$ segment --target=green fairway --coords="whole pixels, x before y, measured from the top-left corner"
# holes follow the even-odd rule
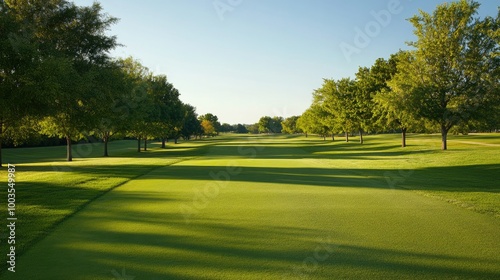
[[[399,148],[397,135],[368,136],[365,144],[323,141],[316,137],[254,136],[226,136],[183,144],[163,150],[155,144],[150,151],[135,158],[134,142],[124,141],[112,143],[111,158],[99,159],[100,147],[95,145],[85,156],[70,164],[56,159],[64,157],[64,148],[23,149],[6,151],[7,160],[17,163],[18,220],[17,237],[21,243],[21,254],[16,261],[16,273],[2,272],[1,279],[405,279],[500,279],[500,187],[497,179],[500,169],[500,136],[493,134],[450,137],[450,151],[439,151],[439,135],[410,135],[407,148]]]

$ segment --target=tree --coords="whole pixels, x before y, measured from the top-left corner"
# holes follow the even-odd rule
[[[46,107],[50,110],[49,115],[41,123],[43,124],[42,131],[48,134],[67,138],[67,160],[72,161],[71,141],[80,138],[82,130],[96,125],[91,123],[94,119],[94,106],[96,99],[91,90],[95,80],[94,66],[104,64],[109,60],[108,52],[116,46],[116,38],[105,34],[105,31],[118,20],[103,13],[100,5],[96,3],[88,7],[79,7],[72,3],[62,0],[53,0],[47,1],[36,0],[32,1],[6,1],[7,5],[18,21],[24,23],[26,28],[33,34],[38,56],[53,71],[45,73],[44,78],[48,80],[54,80],[51,84],[52,90],[56,94],[50,99],[54,102]]]
[[[300,127],[299,129],[297,126],[297,120],[298,120],[300,116],[293,116],[287,118],[281,123],[282,125],[282,131],[283,133],[292,134],[301,133]]]
[[[182,121],[179,126],[175,128],[176,134],[175,141],[177,144],[177,139],[180,134],[183,138],[189,140],[192,135],[201,135],[203,132],[198,116],[196,112],[196,108],[191,105],[187,104],[183,104],[183,116]]]
[[[403,60],[411,60],[407,62],[410,63],[412,58],[409,52],[400,51],[396,54],[392,55],[388,61],[381,59],[377,60],[376,65],[371,69],[379,73],[380,81],[382,85],[377,91],[374,97],[374,114],[376,123],[385,129],[390,128],[396,128],[401,130],[402,142],[402,147],[406,147],[406,134],[409,129],[418,127],[420,123],[414,113],[415,111],[412,107],[409,96],[411,90],[403,86],[405,82],[399,80],[402,76],[395,76],[397,72],[398,67],[402,67],[408,63],[398,63]]]
[[[206,120],[212,123],[214,130],[214,134],[218,135],[221,129],[221,125],[219,121],[217,116],[210,113],[207,113],[207,114],[199,116],[199,119],[200,123],[204,120]]]
[[[0,1],[0,166],[2,166],[2,158],[1,154],[4,131],[26,126],[26,120],[32,121],[47,114],[55,95],[54,94],[58,86],[54,75],[50,76],[46,73],[56,73],[66,65],[58,65],[58,58],[42,57],[40,50],[40,42],[36,37],[34,30],[34,23],[28,18],[20,16],[17,9],[24,4],[11,1]]]
[[[203,134],[207,136],[214,136],[215,134],[215,130],[214,126],[212,122],[206,119],[203,119],[201,122],[201,126],[203,130]]]
[[[57,74],[57,96],[54,102],[54,108],[50,115],[44,118],[40,121],[41,129],[41,133],[52,137],[54,136],[66,138],[67,148],[67,161],[72,161],[73,157],[72,150],[72,142],[84,138],[83,131],[88,131],[95,127],[94,118],[89,117],[93,112],[93,102],[89,95],[91,93],[89,89],[91,84],[87,80],[92,78],[88,76],[81,76],[72,65],[71,61],[63,58],[58,61],[59,68]]]
[[[149,126],[151,126],[153,136],[161,137],[162,143],[162,148],[165,148],[165,142],[171,132],[172,126],[176,123],[182,121],[182,105],[179,99],[179,92],[173,85],[167,81],[167,77],[165,75],[151,76],[149,78],[149,82],[151,86],[150,93],[153,99],[153,115],[150,116],[150,122]]]
[[[264,116],[259,121],[258,125],[258,129],[260,133],[281,133],[282,128],[281,123],[285,120],[281,117],[275,116],[276,117]]]
[[[250,133],[253,134],[259,134],[259,125],[260,124],[257,123],[253,124],[245,125],[246,130]]]
[[[151,84],[148,79],[151,75],[148,68],[143,66],[139,61],[135,60],[131,57],[118,61],[126,77],[126,80],[130,85],[131,90],[127,92],[119,99],[114,102],[113,109],[114,113],[118,115],[120,119],[125,121],[125,127],[122,129],[126,130],[128,135],[137,138],[137,151],[141,153],[141,140],[144,139],[147,141],[147,137],[154,133],[154,128],[148,124],[155,112],[153,107],[154,101],[151,94]]]
[[[323,87],[315,91],[315,95],[321,96],[322,104],[325,110],[334,116],[332,127],[342,129],[345,133],[346,142],[349,142],[349,133],[355,129],[360,127],[359,120],[356,109],[356,95],[358,90],[356,81],[349,78],[344,78],[337,81],[326,79],[324,81]]]
[[[221,125],[220,132],[225,133],[231,132],[235,131],[235,127],[227,123],[224,123]]]
[[[249,131],[245,125],[241,124],[237,124],[235,127],[235,132],[239,134],[245,134],[249,133]]]
[[[297,127],[302,130],[306,137],[307,138],[309,133],[313,133],[314,129],[314,123],[312,115],[310,108],[309,108],[298,118],[297,123]]]
[[[317,134],[325,140],[327,136],[331,134],[334,140],[334,134],[331,123],[332,117],[325,109],[320,103],[315,102],[297,119],[297,128],[304,132],[307,138],[308,134]]]
[[[259,119],[258,125],[258,129],[259,133],[270,133],[270,128],[272,120],[272,118],[268,116],[264,116]]]
[[[117,107],[118,101],[129,97],[132,90],[132,84],[127,78],[125,73],[118,62],[118,61],[110,62],[103,66],[102,66],[97,69],[98,73],[93,91],[97,99],[95,103],[95,109],[97,112],[95,116],[98,120],[93,133],[103,141],[103,157],[109,157],[108,146],[111,137],[116,133],[121,131],[125,131],[127,124],[127,118],[123,115],[117,112]]]
[[[439,125],[442,137],[442,149],[447,150],[447,134],[452,127],[459,123],[491,116],[488,112],[494,111],[498,98],[498,70],[500,62],[498,34],[500,12],[496,19],[489,17],[482,20],[474,18],[480,5],[474,1],[461,0],[457,2],[440,4],[432,14],[422,12],[409,19],[415,28],[414,32],[417,37],[416,41],[408,43],[416,49],[410,52],[412,60],[402,60],[395,82],[397,87],[408,89],[412,100],[412,108],[418,116],[429,120]]]

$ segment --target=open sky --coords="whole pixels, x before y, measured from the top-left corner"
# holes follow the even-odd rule
[[[300,115],[311,103],[313,90],[321,86],[323,78],[353,77],[359,66],[371,66],[378,57],[386,58],[400,49],[407,49],[405,42],[414,40],[413,27],[406,19],[418,13],[419,9],[429,12],[446,0],[353,0],[349,1],[339,0],[146,0],[142,1],[120,0],[101,0],[104,11],[121,20],[110,31],[123,46],[113,51],[112,55],[116,57],[133,56],[156,74],[165,74],[181,94],[181,100],[195,106],[199,114],[212,113],[218,116],[220,121],[232,124],[257,122],[261,116],[283,116]],[[499,5],[498,0],[482,0],[479,16],[495,16]],[[76,5],[92,5],[93,0],[75,0]]]

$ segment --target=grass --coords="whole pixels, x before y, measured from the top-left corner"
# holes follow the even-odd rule
[[[21,244],[17,272],[2,274],[2,279],[118,279],[125,274],[141,279],[438,279],[497,279],[500,275],[500,240],[500,189],[496,177],[500,168],[500,136],[493,134],[450,136],[449,151],[440,151],[439,135],[410,135],[407,149],[398,148],[398,135],[368,136],[365,144],[323,141],[315,137],[230,136],[184,144],[163,151],[154,145],[151,151],[135,158],[134,142],[114,142],[111,153],[117,157],[106,159],[97,157],[101,149],[97,146],[84,158],[68,163],[56,160],[64,157],[64,148],[6,150],[6,159],[18,162],[18,220],[17,237]],[[3,188],[1,198],[6,196]]]
[[[28,148],[24,149],[4,149],[4,162],[15,164],[16,168],[16,215],[18,219],[16,237],[16,253],[21,254],[29,247],[47,235],[60,223],[84,207],[93,200],[114,188],[128,181],[159,167],[202,155],[205,143],[196,143],[182,144],[167,150],[160,149],[158,144],[152,144],[149,151],[136,154],[136,141],[117,141],[110,144],[110,154],[115,157],[101,158],[102,144],[88,144],[75,146],[73,150],[77,157],[73,162],[65,162],[65,147]],[[3,232],[1,236],[2,252],[6,251],[7,234]],[[2,254],[0,258],[2,264],[1,268],[5,271],[6,255]],[[0,192],[1,197],[6,201],[6,190],[4,187]],[[6,178],[6,168],[0,172],[0,178]],[[6,208],[0,216],[5,221],[7,213]]]

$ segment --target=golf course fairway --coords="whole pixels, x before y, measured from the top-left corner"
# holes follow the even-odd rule
[[[498,203],[498,158],[500,147],[496,144],[476,145],[474,152],[467,151],[473,144],[482,140],[450,140],[450,151],[443,152],[434,146],[434,138],[410,139],[414,144],[405,150],[397,146],[397,138],[386,136],[367,137],[366,144],[324,141],[312,137],[228,136],[207,146],[205,154],[168,163],[113,189],[95,200],[57,226],[53,231],[18,258],[15,273],[2,273],[1,279],[133,279],[137,280],[170,279],[500,279],[500,218],[479,207],[462,207],[449,199],[440,199],[442,193],[453,195],[451,184],[464,184],[464,188],[472,188],[478,178],[485,182],[476,182],[477,188],[485,188],[472,193],[486,193],[492,204]],[[472,173],[468,175],[463,172],[469,164]],[[466,162],[460,161],[466,155],[472,157]]]

